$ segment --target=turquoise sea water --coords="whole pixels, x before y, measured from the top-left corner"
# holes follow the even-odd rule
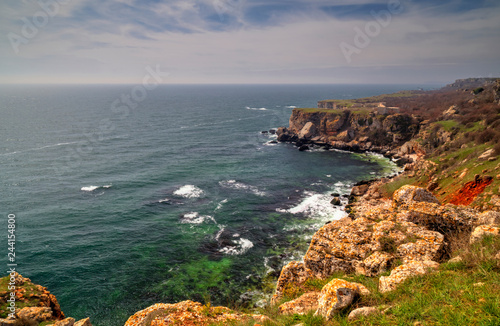
[[[333,98],[354,98],[417,88],[411,85],[260,85],[183,85],[161,86],[148,92],[132,109],[116,105],[123,95],[131,95],[133,85],[94,85],[90,86],[0,86],[0,177],[1,187],[0,208],[7,237],[7,214],[16,214],[16,262],[20,273],[45,286],[57,297],[65,314],[77,318],[91,317],[93,325],[122,325],[131,314],[156,302],[173,302],[188,299],[224,304],[236,303],[243,293],[258,289],[263,276],[276,275],[284,262],[300,258],[307,248],[307,242],[316,229],[327,221],[341,217],[343,213],[329,204],[332,192],[348,194],[352,183],[388,172],[392,166],[380,158],[332,151],[300,152],[290,144],[272,144],[273,136],[260,131],[287,125],[293,107],[315,107],[318,100]],[[2,263],[7,268],[7,245]]]

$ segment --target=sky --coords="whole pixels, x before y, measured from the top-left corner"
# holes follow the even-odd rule
[[[361,84],[381,83],[392,84],[449,83],[461,77],[500,77],[500,1],[496,0],[268,0],[1,0],[0,8],[0,83],[117,83],[140,84],[152,69],[163,76],[157,80],[167,84],[194,83],[224,83]]]

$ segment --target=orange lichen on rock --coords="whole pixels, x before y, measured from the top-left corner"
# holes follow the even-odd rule
[[[216,323],[224,323],[253,320],[263,322],[268,318],[261,315],[250,315],[234,312],[228,308],[224,307],[213,307],[188,300],[174,304],[156,304],[149,307],[136,313],[127,320],[124,326],[163,326],[172,325],[195,326],[207,326]]]
[[[483,192],[487,186],[488,186],[493,182],[493,178],[489,176],[483,177],[476,175],[475,180],[466,183],[461,189],[454,193],[449,201],[449,203],[457,205],[463,205],[465,206],[471,204],[477,196]]]

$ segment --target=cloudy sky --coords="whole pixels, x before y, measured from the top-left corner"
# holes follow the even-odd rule
[[[168,74],[163,83],[447,83],[461,77],[500,77],[500,1],[492,0],[258,0],[1,0],[0,5],[0,83],[140,83],[148,66],[155,67]]]

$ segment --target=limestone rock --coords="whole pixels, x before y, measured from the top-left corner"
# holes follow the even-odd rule
[[[402,259],[404,263],[414,261],[439,260],[443,254],[444,244],[444,236],[438,232],[425,230],[421,228],[416,227],[410,232],[407,231],[409,235],[415,237],[415,242],[411,241],[400,245],[397,249],[398,254]]]
[[[69,317],[62,320],[58,321],[53,325],[55,326],[74,326],[75,320],[74,318]]]
[[[384,272],[390,268],[392,263],[395,258],[394,255],[384,252],[376,251],[371,255],[355,266],[357,274],[365,275],[371,277]]]
[[[427,274],[431,270],[436,269],[440,266],[437,262],[431,261],[411,261],[411,262],[404,264],[393,269],[388,277],[380,277],[379,282],[379,291],[383,293],[390,291],[395,290],[398,285],[403,282],[410,277],[417,275]]]
[[[348,316],[348,320],[351,321],[355,320],[361,317],[366,317],[370,315],[378,313],[378,312],[377,308],[373,307],[361,307],[363,308],[358,308],[351,311]]]
[[[278,279],[275,293],[272,299],[272,304],[275,304],[282,298],[287,286],[294,285],[300,285],[305,283],[309,278],[313,277],[312,271],[308,268],[302,262],[292,261],[285,266],[282,270]]]
[[[282,314],[305,314],[312,310],[318,310],[318,300],[321,292],[308,292],[296,299],[285,303],[279,306],[279,309]]]
[[[500,224],[500,212],[492,211],[486,211],[481,213],[480,213],[478,217],[477,224],[481,225],[496,224]]]
[[[448,263],[459,263],[463,261],[463,258],[461,256],[457,256],[453,258],[448,261]]]
[[[486,160],[490,158],[490,157],[494,157],[495,151],[493,148],[487,150],[478,157],[479,160]]]
[[[75,322],[74,326],[92,326],[91,321],[90,323],[90,319],[88,316],[87,318],[80,320],[76,322]]]
[[[317,131],[316,127],[311,121],[307,122],[301,130],[298,135],[299,139],[309,139],[316,135]]]
[[[472,233],[470,237],[470,242],[471,244],[479,241],[485,236],[489,235],[493,235],[498,236],[500,233],[500,228],[499,226],[491,225],[481,225],[477,227],[476,227]]]
[[[214,324],[227,324],[242,321],[254,320],[259,322],[263,322],[268,318],[261,315],[248,315],[239,313],[235,313],[226,307],[218,307],[204,306],[199,303],[188,300],[174,304],[168,304],[158,303],[136,313],[126,321],[125,326],[140,326],[194,325],[206,326]]]
[[[336,313],[352,304],[352,303],[360,294],[359,286],[341,279],[334,279],[322,288],[318,303],[318,307],[316,314],[322,316],[328,320],[332,318]]]
[[[320,278],[326,278],[338,271],[349,273],[354,271],[353,260],[364,260],[374,249],[371,241],[371,233],[368,227],[369,221],[361,217],[353,222],[350,218],[346,218],[332,222],[324,226],[314,234],[308,250],[304,258],[304,265],[311,270],[315,277]]]
[[[21,319],[28,320],[32,320],[38,322],[40,322],[50,320],[53,318],[52,311],[53,310],[49,307],[23,307],[17,314]]]
[[[0,318],[0,326],[19,326],[19,324],[18,320],[14,319],[6,319]]]
[[[411,207],[414,203],[419,202],[425,202],[430,203],[439,204],[439,202],[435,196],[431,193],[425,189],[418,187],[409,185],[405,185],[396,191],[393,196],[393,207],[400,209],[407,209]]]
[[[430,230],[442,233],[446,233],[458,231],[469,230],[477,223],[478,212],[466,207],[460,207],[449,204],[442,206],[434,203],[418,202],[411,205],[408,210],[401,211],[398,215],[398,219],[401,221],[405,221],[412,222],[420,226],[424,226]]]

